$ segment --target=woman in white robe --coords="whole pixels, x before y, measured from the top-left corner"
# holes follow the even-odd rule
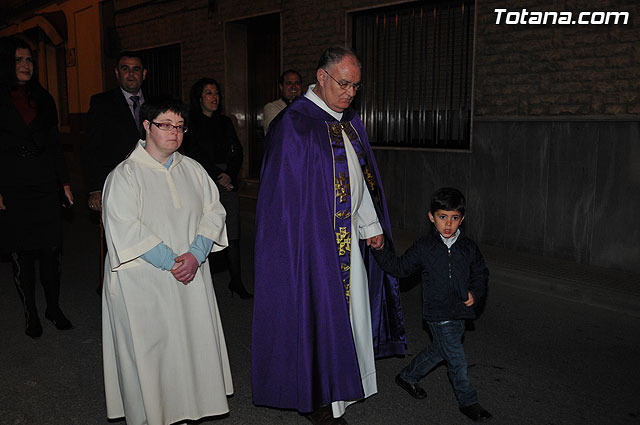
[[[205,261],[209,252],[223,249],[227,244],[224,210],[214,183],[199,163],[176,152],[182,142],[186,113],[183,104],[174,100],[161,103],[146,102],[141,109],[141,118],[146,134],[131,154],[110,173],[103,189],[103,219],[108,248],[105,270],[103,296],[103,353],[107,414],[110,419],[126,416],[127,425],[165,425],[228,413],[227,396],[233,393],[228,356],[210,273]]]

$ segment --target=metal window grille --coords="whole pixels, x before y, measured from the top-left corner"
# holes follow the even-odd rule
[[[181,55],[180,44],[173,44],[165,46],[143,50],[136,52],[140,54],[145,66],[148,70],[147,76],[143,84],[143,89],[148,96],[153,97],[164,97],[168,96],[177,99],[182,99]]]
[[[355,100],[355,106],[365,123],[371,142],[375,146],[447,149],[470,149],[474,6],[473,1],[452,1],[442,3],[422,2],[361,12],[353,15],[353,45],[362,62],[363,68],[362,80],[363,86]]]

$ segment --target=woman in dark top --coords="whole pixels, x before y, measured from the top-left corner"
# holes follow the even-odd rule
[[[232,296],[235,291],[243,299],[251,298],[252,294],[248,293],[244,288],[241,277],[240,244],[240,227],[238,185],[237,178],[242,165],[243,155],[242,148],[230,118],[220,113],[220,91],[219,84],[212,78],[202,78],[195,83],[191,90],[190,97],[190,112],[189,131],[185,136],[184,149],[186,154],[200,162],[217,185],[220,195],[220,199],[226,211],[226,222],[229,245],[225,250],[231,278],[229,285]]]
[[[61,330],[73,327],[60,309],[58,302],[60,286],[60,257],[62,240],[61,195],[72,205],[73,199],[69,184],[69,179],[58,134],[58,122],[56,106],[50,94],[41,87],[35,74],[34,56],[30,46],[25,42],[16,38],[0,39],[0,138],[0,157],[2,161],[0,174],[0,251],[10,253],[13,263],[14,281],[24,307],[26,322],[25,333],[34,339],[43,333],[35,302],[35,268],[38,261],[40,279],[45,295],[47,306],[45,317]]]

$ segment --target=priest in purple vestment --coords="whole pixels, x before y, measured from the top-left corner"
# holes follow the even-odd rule
[[[315,424],[345,424],[343,414],[347,405],[377,393],[375,358],[404,354],[406,342],[397,280],[382,271],[372,257],[371,250],[392,243],[390,225],[379,174],[363,123],[350,105],[360,85],[361,65],[353,51],[342,47],[331,47],[322,54],[316,73],[317,84],[311,85],[305,95],[299,97],[272,122],[266,141],[256,216],[255,269],[255,292],[252,341],[252,374],[253,400],[256,405],[298,410]]]

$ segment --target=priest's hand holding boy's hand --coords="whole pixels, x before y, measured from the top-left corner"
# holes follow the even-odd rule
[[[380,234],[366,239],[366,244],[372,248],[376,250],[381,250],[384,246],[384,238],[383,234]]]
[[[199,264],[195,256],[192,253],[188,252],[175,258],[175,264],[171,270],[171,272],[176,279],[177,280],[186,285],[192,281],[198,268]]]

